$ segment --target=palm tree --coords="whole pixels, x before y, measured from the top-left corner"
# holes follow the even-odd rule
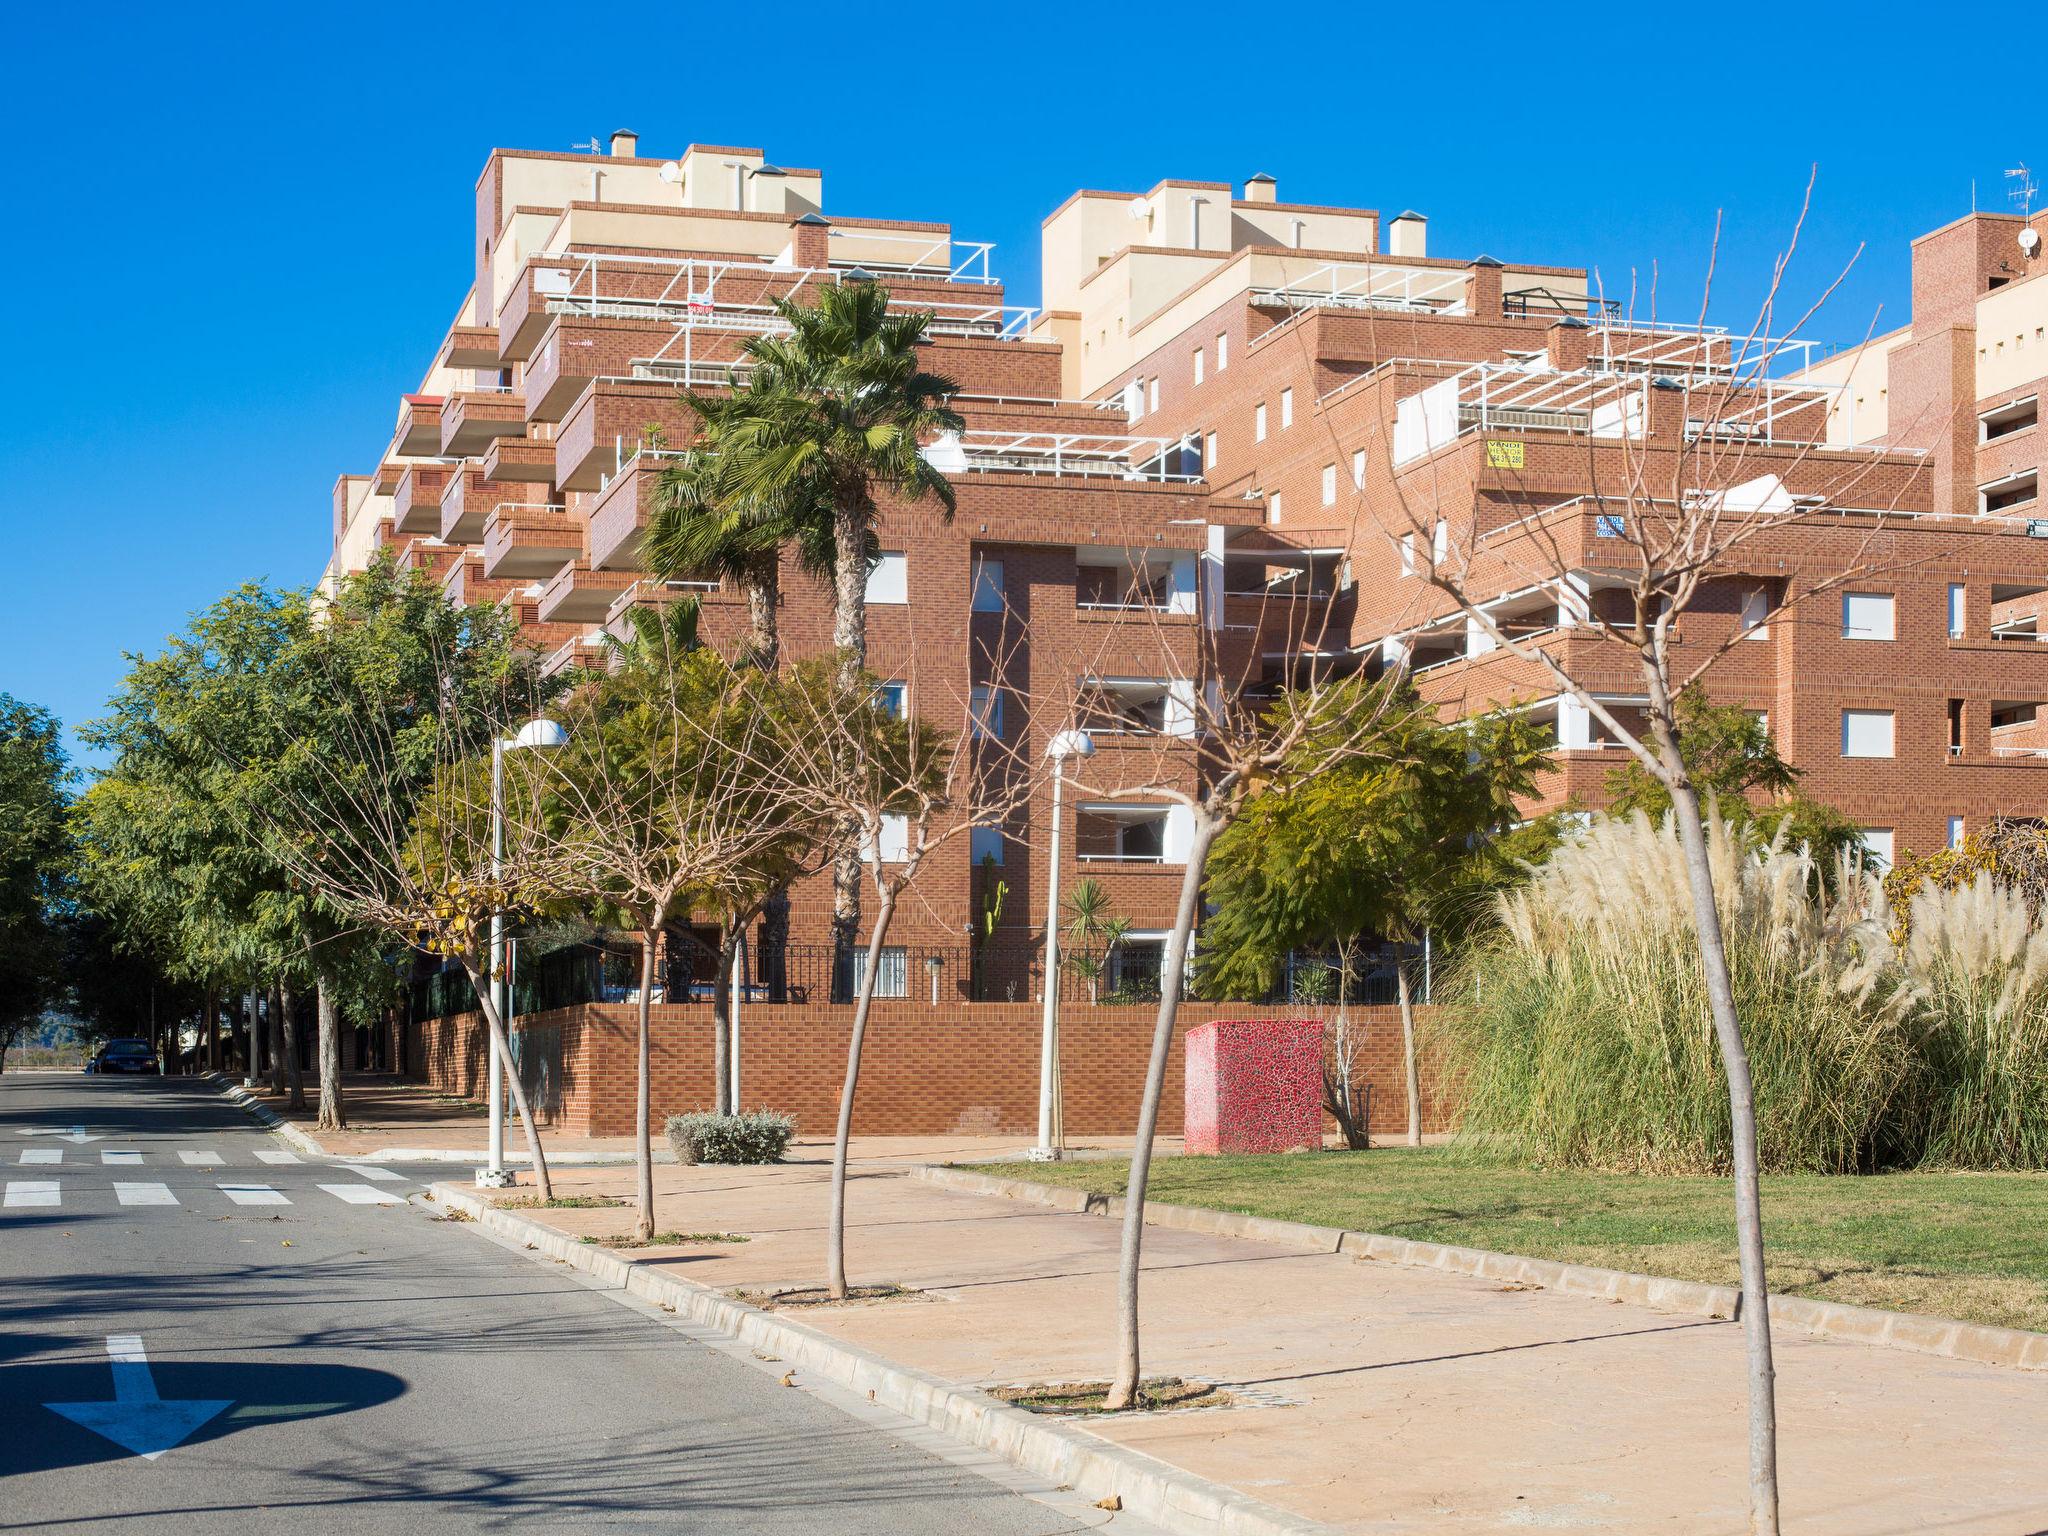
[[[939,434],[963,430],[963,419],[945,403],[957,391],[953,381],[925,370],[918,354],[932,317],[927,313],[889,313],[889,291],[870,280],[823,288],[814,306],[774,300],[788,335],[759,337],[745,349],[753,368],[747,386],[715,419],[717,469],[711,475],[730,523],[760,533],[770,527],[795,534],[800,553],[831,556],[838,686],[855,688],[866,666],[866,583],[879,549],[876,532],[881,496],[912,503],[930,499],[949,520],[956,504],[952,486],[921,454],[921,444]],[[833,928],[836,952],[850,955],[859,927],[861,872],[857,841],[850,834],[835,864]]]

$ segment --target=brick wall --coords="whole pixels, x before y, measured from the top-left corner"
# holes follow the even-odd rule
[[[868,1135],[1029,1134],[1036,1129],[1040,1012],[1034,1004],[987,1004],[935,1010],[925,1003],[882,1000],[873,1005],[853,1128]],[[631,1005],[598,1003],[533,1015],[517,1021],[524,1075],[550,1125],[567,1134],[622,1135],[633,1128],[636,1012]],[[751,1005],[741,1011],[743,1104],[793,1112],[806,1135],[829,1134],[835,1122],[853,1010],[849,1007]],[[1128,1135],[1134,1129],[1155,1016],[1150,1007],[1067,1007],[1061,1021],[1065,1125],[1071,1136]],[[712,1090],[710,1014],[704,1006],[656,1005],[651,1014],[654,1118],[710,1106]],[[1372,1127],[1379,1136],[1399,1135],[1406,1122],[1398,1011],[1392,1007],[1359,1007],[1352,1012],[1364,1039],[1354,1086],[1373,1090]],[[414,1060],[420,1079],[443,1092],[478,1098],[483,1092],[484,1035],[478,1015],[422,1023]],[[1181,1130],[1183,1087],[1181,1041],[1186,1028],[1209,1019],[1304,1015],[1298,1010],[1251,1008],[1242,1003],[1189,1003],[1180,1010],[1160,1127],[1169,1136]],[[1431,1072],[1424,1069],[1424,1129],[1446,1129],[1448,1105],[1432,1100]]]

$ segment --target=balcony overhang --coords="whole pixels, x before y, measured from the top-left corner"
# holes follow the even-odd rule
[[[550,579],[583,555],[583,527],[558,507],[499,506],[485,520],[482,536],[483,575],[492,579],[532,581]]]
[[[400,473],[394,492],[394,527],[403,534],[439,536],[441,528],[441,502],[452,473],[448,467],[436,465],[407,465]]]
[[[537,616],[542,623],[602,624],[619,592],[631,586],[638,578],[634,573],[623,571],[593,571],[579,562],[563,569],[544,586],[538,600]]]
[[[432,458],[441,455],[441,420],[444,402],[441,396],[407,395],[403,397],[394,451],[404,457]]]
[[[439,366],[452,369],[499,368],[498,335],[496,327],[458,325],[451,328],[442,345],[437,361]]]
[[[482,469],[487,478],[500,482],[553,486],[556,464],[555,444],[551,441],[521,437],[501,436],[493,439],[482,455]]]
[[[522,397],[511,393],[466,392],[450,396],[441,411],[438,455],[447,458],[479,458],[495,437],[524,436],[527,430]]]

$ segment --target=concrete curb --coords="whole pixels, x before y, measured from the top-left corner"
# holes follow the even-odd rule
[[[222,1073],[206,1073],[203,1078],[222,1092],[228,1100],[242,1108],[263,1127],[308,1155],[322,1157],[329,1156],[324,1147],[312,1136],[277,1114],[240,1084]]]
[[[1354,1258],[1505,1281],[1709,1319],[1731,1320],[1740,1313],[1737,1288],[1249,1216],[1230,1212],[1146,1202],[1146,1224],[1204,1235],[1242,1238],[1311,1251],[1342,1253]],[[1978,1325],[1951,1319],[1773,1294],[1770,1309],[1773,1324],[1797,1328],[1822,1338],[1910,1351],[1950,1359],[2029,1370],[2048,1370],[2048,1333]],[[957,1192],[1014,1199],[1054,1210],[1122,1217],[1125,1199],[928,1164],[913,1171],[920,1180]]]
[[[432,1186],[432,1198],[473,1218],[479,1225],[619,1288],[861,1394],[905,1416],[1095,1500],[1117,1495],[1126,1510],[1182,1536],[1335,1536],[1335,1528],[1279,1510],[1227,1487],[1063,1424],[1004,1404],[976,1390],[901,1365],[815,1329],[727,1297],[699,1283],[669,1275],[490,1204],[466,1188],[441,1182]]]

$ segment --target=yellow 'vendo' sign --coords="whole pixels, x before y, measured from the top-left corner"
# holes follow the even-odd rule
[[[1521,469],[1525,467],[1525,443],[1518,440],[1487,440],[1486,445],[1486,459],[1489,468]]]

